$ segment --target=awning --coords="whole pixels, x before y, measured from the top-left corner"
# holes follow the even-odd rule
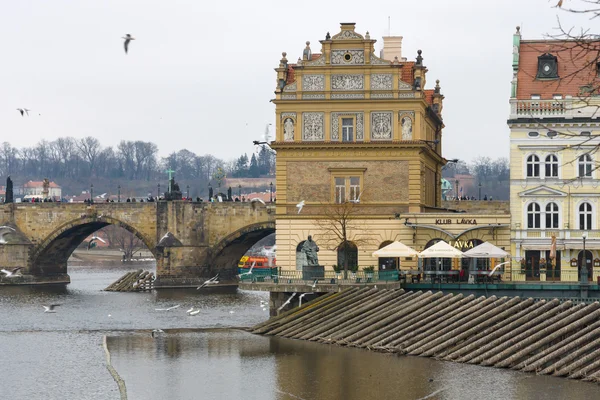
[[[396,241],[376,251],[372,255],[375,257],[413,257],[418,255],[417,251],[409,247],[398,241]]]
[[[585,246],[586,250],[600,250],[600,242],[586,240],[586,242]],[[582,241],[578,241],[577,243],[566,243],[565,246],[566,249],[581,250],[583,250],[583,245]]]
[[[485,242],[463,253],[466,257],[479,258],[504,258],[509,256],[509,253],[498,247],[488,242]]]
[[[426,249],[419,253],[419,257],[424,258],[461,258],[464,256],[463,252],[453,247],[447,243],[443,241],[439,241],[432,246]]]

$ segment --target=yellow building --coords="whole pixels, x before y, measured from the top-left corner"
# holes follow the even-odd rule
[[[510,192],[511,214],[511,253],[515,258],[512,269],[521,269],[523,273],[513,275],[514,280],[546,280],[577,281],[581,279],[580,271],[584,268],[589,280],[595,279],[600,273],[600,235],[598,218],[600,173],[597,169],[599,124],[597,118],[598,97],[590,97],[598,87],[599,66],[588,61],[597,56],[579,48],[574,41],[540,40],[521,40],[519,28],[513,37],[513,79],[510,103],[511,109],[508,124],[510,128],[510,163],[511,183]],[[556,239],[556,257],[552,263],[551,250],[553,235]]]
[[[295,64],[289,63],[285,52],[277,69],[276,106],[276,139],[270,146],[277,151],[276,172],[277,195],[276,214],[277,264],[284,269],[301,269],[305,263],[300,248],[304,240],[311,234],[320,248],[319,263],[328,267],[342,264],[346,256],[350,265],[377,266],[378,260],[371,253],[394,239],[420,250],[438,240],[452,241],[474,239],[485,240],[493,238],[489,224],[508,226],[508,214],[475,217],[464,215],[447,223],[448,211],[441,204],[441,168],[447,162],[441,155],[443,98],[438,81],[433,89],[426,89],[427,70],[420,49],[414,61],[409,61],[401,55],[402,37],[385,37],[381,58],[375,54],[374,40],[355,31],[355,23],[342,23],[340,32],[321,41],[320,54],[312,53],[309,41]],[[403,266],[415,267],[416,260],[404,260]],[[347,240],[346,252],[341,250],[344,236]]]

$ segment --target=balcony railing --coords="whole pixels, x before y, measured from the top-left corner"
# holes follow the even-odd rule
[[[318,284],[356,284],[382,282],[393,282],[399,280],[399,274],[398,270],[365,272],[363,271],[352,272],[350,271],[337,273],[333,271],[325,271],[320,274],[310,271],[280,270],[276,267],[272,268],[255,269],[250,273],[242,273],[239,277],[241,284],[246,283],[255,283],[264,282],[278,284],[303,284],[312,285],[316,282]]]

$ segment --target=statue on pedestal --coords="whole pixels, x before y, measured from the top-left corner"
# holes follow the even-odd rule
[[[13,182],[9,175],[7,178],[6,184],[5,197],[5,203],[12,203],[13,201]]]
[[[317,253],[319,250],[319,248],[313,240],[310,234],[307,239],[302,246],[301,250],[306,256],[307,262],[307,266],[319,266],[318,258]]]

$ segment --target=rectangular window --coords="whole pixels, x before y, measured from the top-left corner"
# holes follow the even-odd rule
[[[536,94],[532,94],[531,97],[532,100],[539,100],[541,99],[541,95]]]
[[[345,142],[350,142],[354,141],[354,119],[352,118],[342,118],[342,141]]]
[[[553,94],[553,99],[556,100],[562,100],[562,95],[560,94]]]
[[[345,178],[341,177],[336,177],[335,180],[335,202],[338,203],[344,203],[346,200],[346,194]]]
[[[350,177],[349,180],[350,185],[350,189],[349,194],[350,192],[349,200],[352,201],[359,201],[360,193],[360,178],[358,177]]]
[[[343,203],[347,201],[356,202],[360,201],[361,185],[360,187],[361,178],[357,176],[350,176],[346,177],[335,177],[335,203]]]

